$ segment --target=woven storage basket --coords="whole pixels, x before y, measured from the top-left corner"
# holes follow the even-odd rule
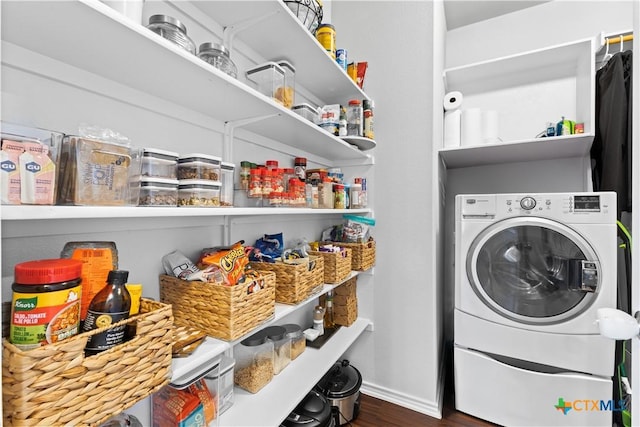
[[[137,327],[135,337],[124,343],[92,356],[85,356],[84,351],[88,338],[109,328],[102,328],[79,334],[59,342],[25,351],[4,340],[2,361],[3,373],[3,421],[6,426],[98,425],[110,417],[123,411],[163,387],[170,380],[173,319],[171,306],[142,298],[140,314],[119,322],[111,326],[126,324]]]
[[[310,251],[310,254],[324,258],[324,282],[331,284],[339,283],[345,279],[350,274],[352,267],[352,250],[348,248],[345,248],[341,253]]]
[[[367,270],[374,266],[376,256],[375,245],[375,241],[372,239],[363,243],[326,242],[322,242],[325,244],[331,244],[352,249],[352,270],[363,271]]]
[[[357,293],[357,277],[353,277],[341,285],[334,288],[333,291],[333,300],[334,322],[338,325],[345,326],[349,326],[354,323],[358,316]],[[324,305],[326,298],[324,296],[320,298],[320,305]]]
[[[248,290],[254,286],[254,281],[248,284],[229,286],[209,283],[186,281],[167,275],[160,275],[160,297],[162,301],[172,305],[176,324],[190,326],[204,332],[209,336],[225,340],[233,340],[245,334],[274,315],[275,309],[275,273],[261,272],[261,289],[253,293]]]
[[[324,280],[324,260],[322,257],[310,256],[309,264],[289,264],[281,262],[270,263],[258,262],[250,262],[252,268],[261,272],[271,272],[275,273],[276,280],[275,300],[280,303],[289,304],[297,304],[320,290]]]

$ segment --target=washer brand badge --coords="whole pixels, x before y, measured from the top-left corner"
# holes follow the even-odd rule
[[[33,173],[35,173],[40,172],[41,168],[41,167],[38,163],[34,162],[30,162],[25,165],[26,172],[27,171]]]
[[[16,165],[13,161],[9,160],[8,160],[1,162],[0,165],[1,170],[7,172],[12,172],[16,170]]]
[[[620,400],[616,401],[612,400],[602,400],[584,399],[569,401],[565,401],[564,398],[560,397],[554,406],[556,410],[563,412],[565,416],[572,410],[578,412],[596,412],[603,411],[620,412],[626,410],[626,404],[624,400]]]
[[[476,199],[466,199],[466,203],[472,205],[472,204],[476,204]]]

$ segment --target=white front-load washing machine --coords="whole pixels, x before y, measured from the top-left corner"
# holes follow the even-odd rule
[[[607,192],[593,193],[574,193],[466,195],[456,196],[455,259],[454,361],[455,404],[458,410],[502,425],[515,426],[598,426],[611,424],[612,411],[621,409],[620,402],[612,401],[612,376],[614,372],[615,341],[599,336],[596,312],[601,307],[616,308],[617,280],[616,194]]]

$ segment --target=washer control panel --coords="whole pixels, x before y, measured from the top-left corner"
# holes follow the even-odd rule
[[[529,210],[534,209],[537,203],[536,201],[533,197],[527,196],[523,197],[520,201],[520,205],[522,209]]]

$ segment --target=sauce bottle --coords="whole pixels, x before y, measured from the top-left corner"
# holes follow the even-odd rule
[[[129,272],[122,270],[113,270],[109,272],[106,285],[94,296],[89,306],[83,328],[84,332],[96,329],[110,326],[117,322],[128,318],[131,304],[131,297],[125,285],[127,281]],[[96,334],[89,337],[85,349],[85,353],[89,355],[96,354],[122,343],[126,340],[127,325],[122,325],[115,328],[111,328],[101,333]]]

